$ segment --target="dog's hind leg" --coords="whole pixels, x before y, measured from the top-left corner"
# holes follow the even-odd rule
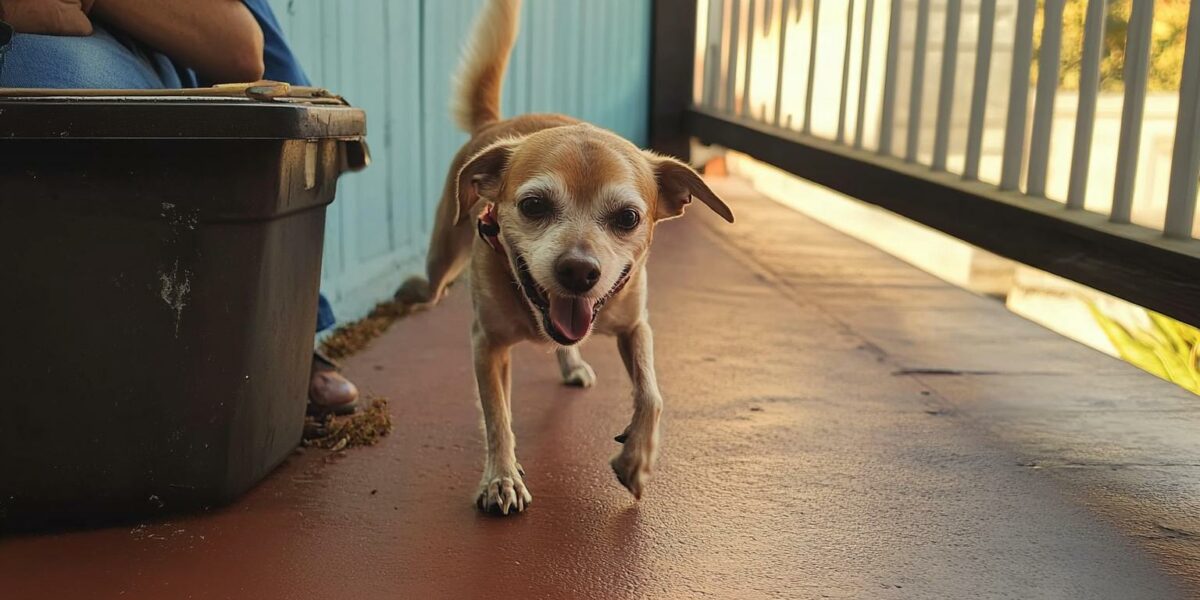
[[[486,454],[485,465],[476,501],[479,509],[490,512],[494,509],[506,515],[513,511],[522,512],[533,500],[523,480],[523,473],[515,455],[515,438],[511,426],[511,371],[510,346],[498,346],[488,340],[477,324],[473,329],[472,340],[476,376],[486,435]]]
[[[631,421],[623,433],[615,439],[623,444],[621,452],[609,462],[619,480],[635,497],[640,498],[656,458],[659,436],[659,420],[662,409],[662,399],[657,384],[653,361],[653,347],[652,332],[648,323],[642,320],[626,331],[618,334],[618,348],[633,384],[634,410]]]
[[[559,347],[556,352],[561,374],[564,384],[571,386],[587,388],[593,386],[596,381],[595,372],[589,364],[583,360],[578,346],[570,346],[568,347]]]
[[[468,263],[476,224],[472,219],[463,219],[461,223],[454,224],[454,199],[443,199],[437,212],[428,250],[425,277],[415,276],[405,281],[395,294],[395,299],[402,303],[416,305],[434,305],[445,296],[448,287],[461,273]]]

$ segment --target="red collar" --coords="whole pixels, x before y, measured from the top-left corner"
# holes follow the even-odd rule
[[[504,256],[505,252],[499,240],[500,227],[496,213],[494,204],[489,203],[478,218],[477,227],[480,237],[484,241],[498,253]]]

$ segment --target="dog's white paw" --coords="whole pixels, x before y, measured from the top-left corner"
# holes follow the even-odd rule
[[[630,491],[636,499],[640,499],[645,488],[655,461],[655,453],[652,445],[631,438],[624,433],[616,438],[624,444],[622,451],[609,462],[620,483]]]
[[[522,472],[519,467],[515,469],[497,469],[491,473],[486,473],[481,482],[477,502],[479,509],[485,512],[498,512],[503,515],[522,511],[532,503],[532,497],[525,484],[522,477]]]
[[[575,387],[588,388],[592,387],[596,382],[596,375],[590,364],[580,361],[568,371],[564,372],[563,377],[564,384]]]

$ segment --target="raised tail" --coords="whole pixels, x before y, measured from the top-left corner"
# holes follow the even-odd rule
[[[466,132],[472,133],[484,126],[500,119],[500,100],[504,74],[519,29],[520,0],[486,0],[483,9],[476,18],[470,36],[465,45],[460,64],[454,78],[454,89],[451,109],[457,125]]]

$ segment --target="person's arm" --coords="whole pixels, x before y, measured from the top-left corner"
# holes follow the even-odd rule
[[[240,0],[95,0],[91,14],[113,24],[138,39],[162,52],[185,66],[195,69],[202,77],[217,83],[249,82],[261,79],[263,72],[263,34],[252,14]]]
[[[92,25],[87,16],[93,0],[0,0],[0,18],[12,26],[16,32],[48,35],[81,36],[91,35],[93,31]]]

